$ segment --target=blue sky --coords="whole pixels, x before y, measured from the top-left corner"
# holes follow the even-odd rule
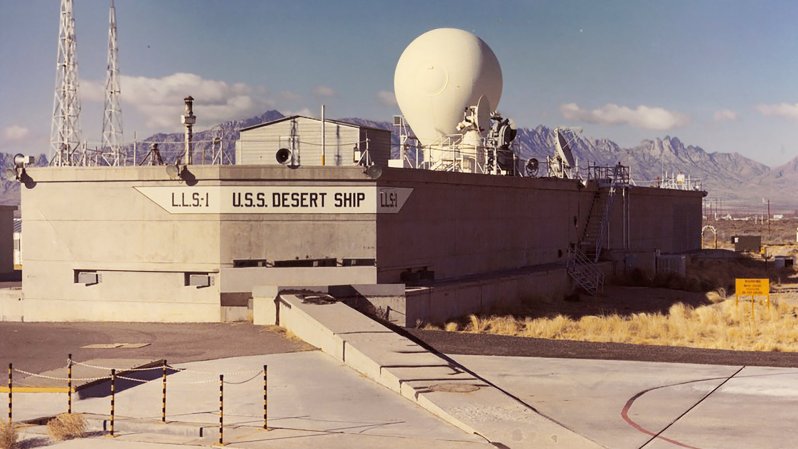
[[[586,136],[612,139],[624,146],[634,146],[644,139],[671,135],[710,151],[736,152],[774,167],[798,156],[798,32],[798,1],[569,1],[394,1],[116,0],[125,140],[178,129],[184,95],[193,95],[200,128],[228,119],[246,118],[273,108],[286,113],[318,114],[323,102],[330,117],[359,117],[386,121],[399,112],[393,100],[393,72],[402,50],[419,34],[438,27],[462,28],[480,36],[495,52],[503,69],[504,89],[499,110],[522,126],[581,126]],[[0,152],[47,153],[53,104],[59,0],[0,0]],[[90,146],[100,141],[109,0],[75,0],[78,58],[82,99],[81,126]]]

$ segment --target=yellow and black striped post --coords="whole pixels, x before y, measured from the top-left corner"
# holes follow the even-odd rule
[[[163,367],[162,376],[162,422],[166,423],[166,415],[167,393],[167,361],[164,359],[162,369]]]
[[[220,401],[219,416],[219,438],[218,445],[224,445],[223,432],[223,415],[224,417],[223,410],[224,402],[223,398],[224,386],[224,376],[223,374],[219,376],[220,383],[219,390],[220,395],[219,397]]]
[[[67,413],[72,414],[72,369],[73,363],[72,358],[72,354],[68,354],[68,392],[67,390],[68,398],[68,409]]]
[[[13,364],[9,362],[8,369],[8,421],[10,425],[12,422],[12,403],[13,371]]]
[[[110,436],[113,437],[114,435],[114,429],[115,407],[115,390],[116,370],[111,368],[111,399],[110,422]]]
[[[269,430],[269,365],[263,365],[263,430]]]

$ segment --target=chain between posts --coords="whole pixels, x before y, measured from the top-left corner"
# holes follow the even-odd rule
[[[224,427],[224,419],[223,421],[224,413],[224,374],[219,375],[219,399],[220,403],[219,408],[219,438],[218,445],[224,445],[223,431]]]
[[[100,369],[101,367],[74,361],[70,353],[67,360],[67,377],[63,378],[38,374],[14,368],[11,362],[8,366],[8,419],[10,423],[13,418],[12,404],[13,392],[13,372],[16,371],[29,376],[58,381],[67,381],[67,413],[73,413],[73,401],[72,394],[74,390],[74,381],[89,381],[110,380],[110,409],[109,432],[111,437],[115,437],[115,406],[116,384],[117,379],[132,381],[143,383],[148,381],[119,375],[116,368],[110,368],[110,376],[86,378],[73,378],[73,365],[80,365],[92,368]],[[252,377],[240,382],[226,382],[224,373],[219,375],[219,444],[224,446],[224,383],[235,385],[250,382],[262,372],[263,378],[264,407],[263,412],[263,428],[268,431],[268,365],[263,365],[263,370],[244,370],[235,372],[232,374],[255,373]],[[166,422],[167,390],[167,381],[168,371],[208,374],[212,372],[172,367],[168,365],[167,361],[163,360],[161,367],[136,369],[124,369],[123,372],[136,371],[146,371],[160,368],[162,372],[162,422]],[[196,384],[213,382],[213,378],[195,382],[185,382],[189,384]]]
[[[13,415],[12,410],[12,400],[13,396],[12,392],[13,388],[13,364],[9,362],[8,369],[8,422],[10,426],[12,423],[12,419]]]
[[[167,367],[168,365],[166,360],[164,358],[162,369],[162,422],[166,423],[167,392]]]
[[[68,364],[67,368],[68,374],[68,384],[67,382],[68,390],[67,392],[68,396],[68,408],[67,413],[72,414],[72,369],[73,363],[72,356],[71,352],[68,356]]]
[[[114,438],[114,429],[115,407],[115,392],[116,370],[111,368],[111,381],[110,385],[111,391],[111,399],[110,422],[110,436]]]

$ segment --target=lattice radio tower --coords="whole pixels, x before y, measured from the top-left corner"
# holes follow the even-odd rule
[[[102,157],[105,163],[112,166],[124,165],[126,160],[122,148],[123,137],[122,114],[120,103],[120,92],[117,38],[117,30],[114,0],[111,0],[109,16],[109,30],[105,95],[101,146],[102,150]]]
[[[85,165],[85,147],[81,147],[81,132],[79,123],[80,107],[80,102],[78,94],[78,69],[76,55],[76,39],[72,0],[61,0],[58,48],[53,119],[51,127],[51,145],[50,164],[56,166]]]

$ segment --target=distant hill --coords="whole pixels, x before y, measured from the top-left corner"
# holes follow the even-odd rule
[[[619,162],[630,167],[632,177],[638,185],[650,185],[664,174],[682,173],[701,181],[710,198],[722,199],[724,207],[738,210],[761,211],[762,198],[771,199],[772,210],[785,212],[798,209],[798,197],[790,193],[789,186],[798,183],[798,157],[785,165],[772,168],[736,153],[708,152],[698,146],[686,145],[677,137],[667,137],[645,140],[635,147],[623,148],[610,139],[596,139],[577,134],[568,134],[568,139],[573,153],[582,169],[589,164],[612,166]],[[523,159],[534,157],[543,163],[553,153],[554,129],[541,125],[534,128],[519,128],[515,142]],[[385,129],[393,129],[391,122],[377,122],[355,118],[347,118],[342,120]]]
[[[787,211],[798,210],[798,196],[792,194],[791,188],[798,183],[798,157],[784,165],[772,168],[736,153],[708,152],[698,146],[684,144],[678,137],[667,136],[643,141],[635,147],[623,148],[610,139],[596,139],[581,135],[569,135],[570,146],[581,168],[585,168],[589,163],[608,166],[620,163],[631,167],[632,178],[640,185],[648,185],[664,173],[682,173],[701,180],[710,197],[723,199],[725,207],[735,209],[760,210],[763,198],[770,199],[772,211]],[[235,157],[235,142],[238,138],[240,129],[283,118],[283,114],[275,110],[271,110],[247,119],[224,122],[194,134],[197,158],[204,151],[209,162],[215,136],[220,138],[225,162],[233,162]],[[552,128],[541,125],[534,128],[519,128],[515,142],[523,159],[534,157],[542,162],[553,152],[554,132]],[[158,142],[163,160],[171,164],[183,153],[183,133],[159,133],[147,138],[136,146],[137,164],[143,163],[150,143]],[[19,204],[19,186],[17,182],[3,179],[0,185],[0,204]],[[343,117],[341,120],[367,126],[395,131],[392,122]],[[0,164],[10,168],[12,155],[0,153]],[[37,160],[37,165],[46,165],[47,158],[43,154]],[[394,133],[394,153],[398,154],[398,136]],[[133,155],[133,144],[126,146],[127,153]]]

